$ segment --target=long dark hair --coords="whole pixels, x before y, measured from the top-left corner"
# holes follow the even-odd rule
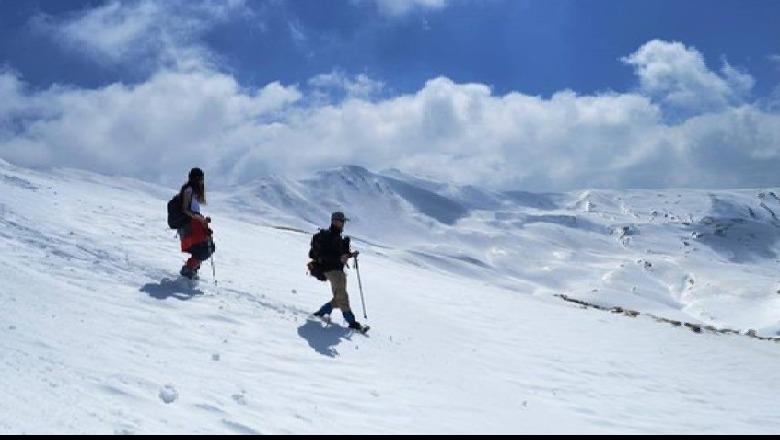
[[[206,195],[204,179],[204,174],[201,169],[196,167],[191,170],[188,176],[188,181],[182,186],[181,191],[183,193],[187,187],[191,187],[193,190],[193,197],[196,197],[199,203],[206,204]]]

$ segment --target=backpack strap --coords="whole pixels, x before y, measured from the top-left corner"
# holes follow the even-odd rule
[[[316,261],[319,261],[321,257],[322,246],[322,242],[326,229],[319,229],[319,231],[313,235],[311,241],[310,245],[309,258],[310,258]]]

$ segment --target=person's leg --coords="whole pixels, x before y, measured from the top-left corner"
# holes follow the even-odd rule
[[[185,263],[186,267],[193,271],[198,269],[200,265],[200,260],[194,257],[190,257]]]
[[[198,244],[191,249],[193,259],[195,260],[194,267],[194,271],[197,272],[200,268],[202,262],[208,260],[211,256],[212,252],[211,250],[211,246],[209,242],[206,242]]]
[[[349,328],[355,329],[359,330],[362,329],[362,325],[358,322],[357,322],[353,312],[349,311],[344,312],[343,310],[343,316],[345,320],[348,324]]]
[[[346,275],[342,270],[328,271],[325,275],[331,284],[333,296],[332,304],[334,308],[338,308],[342,310],[342,312],[347,312],[351,311],[348,295],[346,288]]]
[[[338,285],[338,280],[337,271],[330,271],[324,273],[324,274],[330,285],[332,290],[332,299],[328,302],[322,305],[318,311],[314,313],[314,316],[321,317],[328,316],[332,313],[333,309],[336,304],[335,298]]]
[[[334,271],[326,273],[326,277],[330,280],[333,288],[333,293],[334,297],[332,303],[335,308],[341,309],[344,319],[348,323],[350,328],[359,330],[362,329],[362,325],[356,321],[355,315],[351,310],[346,285],[346,274],[342,271]]]
[[[332,313],[333,307],[331,302],[328,302],[321,306],[321,307],[318,311],[314,313],[314,316],[321,317],[328,316]]]
[[[185,263],[181,269],[179,273],[183,276],[191,279],[195,277],[198,268],[201,262],[195,257],[191,256]]]
[[[181,275],[191,279],[196,277],[197,273],[201,266],[202,261],[207,260],[211,255],[211,246],[207,241],[193,246],[185,251],[191,255],[187,260],[180,271]]]

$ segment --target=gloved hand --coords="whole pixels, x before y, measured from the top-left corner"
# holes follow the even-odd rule
[[[354,251],[349,253],[341,255],[341,262],[346,265],[348,260],[351,258],[357,257],[359,253],[358,251]]]

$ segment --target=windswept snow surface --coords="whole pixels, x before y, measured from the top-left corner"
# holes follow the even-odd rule
[[[211,191],[205,213],[213,217],[217,254],[203,266],[198,284],[178,279],[182,258],[175,233],[165,226],[165,202],[175,191],[130,179],[101,176],[74,170],[31,171],[0,161],[0,377],[0,434],[325,434],[736,433],[778,433],[780,418],[776,405],[780,389],[780,344],[735,334],[697,333],[657,322],[645,314],[776,337],[780,312],[778,268],[780,202],[776,190],[702,191],[697,190],[583,191],[561,194],[498,192],[427,181],[397,173],[376,174],[355,166],[332,169],[299,181],[273,175],[248,186]],[[337,312],[330,328],[307,317],[330,297],[328,287],[305,274],[309,237],[338,208],[353,219],[346,228],[360,254],[361,297],[354,268],[347,270],[352,305],[360,320],[373,326],[368,337],[350,332]],[[561,294],[607,307],[618,306],[643,312],[635,318],[580,307],[555,297]]]

